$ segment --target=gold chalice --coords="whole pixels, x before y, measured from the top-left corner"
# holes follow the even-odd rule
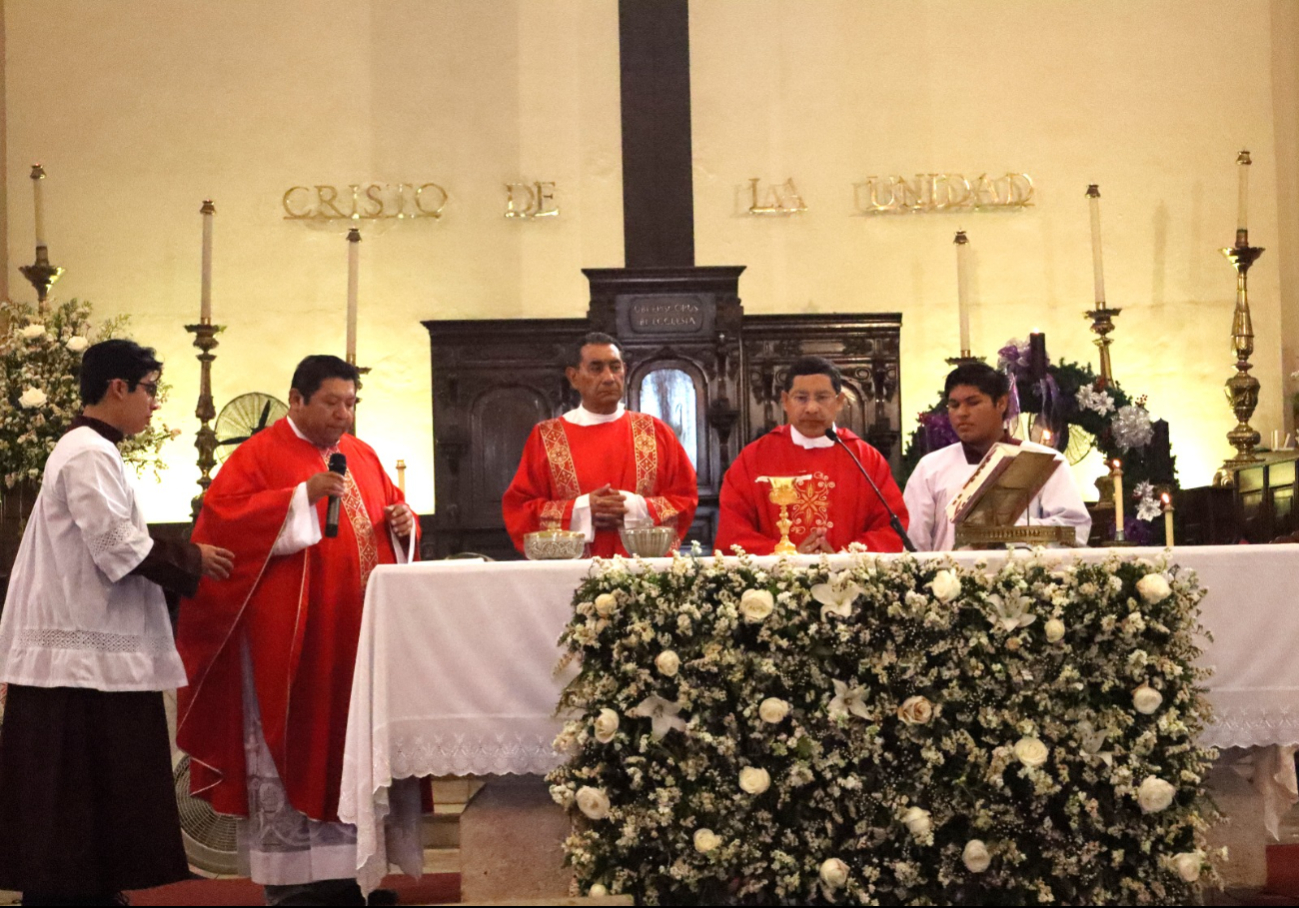
[[[780,506],[780,514],[777,525],[781,532],[781,537],[774,550],[775,554],[781,555],[798,553],[797,546],[792,543],[788,534],[792,524],[788,514],[788,506],[798,501],[797,488],[798,483],[812,478],[810,473],[796,476],[760,476],[754,481],[770,483],[769,501]]]

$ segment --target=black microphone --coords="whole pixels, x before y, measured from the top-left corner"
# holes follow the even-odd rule
[[[890,525],[902,542],[906,551],[911,552],[917,552],[913,544],[902,525],[897,515],[890,506],[875,482],[863,466],[858,458],[839,436],[834,428],[830,427],[825,430],[825,436],[843,448],[850,457],[870,486],[890,517]]]
[[[339,497],[330,495],[328,499],[328,504],[324,536],[331,538],[337,537],[338,533],[340,507],[341,501]],[[328,471],[345,476],[347,469],[346,456],[340,453],[335,453],[330,455],[328,463]]]

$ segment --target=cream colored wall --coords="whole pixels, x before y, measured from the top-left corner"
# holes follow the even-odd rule
[[[422,512],[433,509],[428,343],[420,319],[583,314],[588,300],[582,266],[622,264],[616,5],[545,0],[373,0],[236,0],[199,4],[180,0],[6,0],[10,256],[13,268],[32,259],[29,163],[41,159],[50,174],[45,189],[51,258],[68,269],[57,295],[92,299],[102,315],[130,312],[135,337],[160,349],[174,390],[161,416],[187,433],[167,450],[171,470],[145,493],[150,520],[184,519],[194,492],[197,368],[184,323],[197,320],[201,199],[216,201],[213,320],[228,326],[217,352],[213,385],[218,406],[243,391],[264,390],[285,399],[292,366],[307,352],[342,352],[346,285],[344,229],[316,230],[282,219],[281,194],[292,185],[436,180],[451,194],[442,221],[407,221],[377,233],[362,225],[358,361],[371,367],[358,424],[388,466],[406,459],[409,497]],[[524,224],[503,218],[505,181],[556,180],[561,217]],[[28,286],[14,271],[9,274],[16,294]]]
[[[1272,31],[1273,102],[1276,134],[1278,230],[1275,246],[1280,280],[1282,359],[1283,373],[1299,371],[1299,5],[1291,0],[1273,0],[1270,4]],[[1286,387],[1292,397],[1299,394],[1299,382],[1287,377]],[[1295,430],[1293,407],[1286,407],[1290,432]]]
[[[1273,127],[1270,11],[1268,2],[1131,2],[1043,3],[1036,0],[985,0],[965,3],[874,0],[709,0],[690,5],[698,263],[749,265],[740,286],[747,312],[902,310],[904,414],[913,414],[933,401],[958,344],[953,233],[965,228],[972,243],[973,347],[991,358],[1006,339],[1044,329],[1052,356],[1096,362],[1083,311],[1091,306],[1092,283],[1086,185],[1101,186],[1107,298],[1122,309],[1113,350],[1116,377],[1131,391],[1149,393],[1151,411],[1168,419],[1183,484],[1205,484],[1230,450],[1224,436],[1234,423],[1220,388],[1234,368],[1228,348],[1235,275],[1217,250],[1234,241],[1237,151],[1253,150],[1251,241],[1270,248],[1250,274],[1258,350],[1253,360],[1264,389],[1254,424],[1267,437],[1282,424],[1277,185]],[[1027,171],[1037,183],[1036,206],[1023,212],[853,217],[851,184],[872,175],[954,172],[976,175],[984,171]],[[779,181],[793,177],[810,211],[790,219],[736,214],[735,189],[751,177]]]
[[[423,511],[433,507],[426,318],[581,315],[587,290],[579,268],[622,264],[616,3],[530,0],[239,0],[202,4],[171,0],[5,0],[8,275],[15,294],[30,293],[15,268],[31,259],[30,162],[45,162],[51,257],[68,268],[57,294],[94,299],[101,313],[131,312],[137,337],[159,347],[175,389],[163,417],[187,434],[167,451],[172,467],[146,500],[151,520],[182,519],[197,475],[192,447],[197,369],[183,324],[194,319],[198,295],[199,201],[217,200],[214,314],[226,326],[214,374],[218,404],[251,389],[285,394],[291,366],[303,354],[342,347],[346,252],[341,230],[317,231],[281,219],[280,194],[292,184],[436,179],[452,193],[445,218],[368,232],[362,245],[360,361],[372,367],[359,424],[388,464],[405,457],[412,500]],[[1123,309],[1113,353],[1118,378],[1170,421],[1184,484],[1205,483],[1228,450],[1223,436],[1232,423],[1220,390],[1232,367],[1227,345],[1234,279],[1217,248],[1233,240],[1236,150],[1254,150],[1251,239],[1268,248],[1251,279],[1263,394],[1255,424],[1267,436],[1282,424],[1282,332],[1299,349],[1299,317],[1282,318],[1281,268],[1291,267],[1277,204],[1297,191],[1277,175],[1277,157],[1296,142],[1284,119],[1297,90],[1285,77],[1294,15],[1285,2],[886,2],[882,0],[697,0],[691,8],[697,262],[748,265],[740,289],[748,312],[901,310],[904,314],[904,413],[928,406],[957,345],[953,231],[966,228],[973,244],[974,346],[989,355],[1008,337],[1045,329],[1053,357],[1095,358],[1081,313],[1092,299],[1085,184],[1101,184],[1108,298]],[[1037,182],[1036,206],[1026,212],[854,218],[851,184],[873,174],[1026,170]],[[736,214],[736,190],[751,177],[795,181],[812,210],[795,218],[758,219]],[[557,180],[562,217],[527,224],[504,220],[501,183],[515,179]]]

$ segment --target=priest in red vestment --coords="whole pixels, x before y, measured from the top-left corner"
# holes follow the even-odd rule
[[[622,403],[626,370],[615,338],[595,333],[587,335],[575,349],[565,374],[582,399],[580,407],[535,426],[526,443],[520,465],[502,501],[505,524],[518,550],[523,551],[523,535],[545,528],[569,529],[586,532],[593,558],[626,553],[617,531],[625,524],[649,523],[674,527],[680,541],[688,531],[699,500],[695,470],[671,427],[651,415],[627,411]]]
[[[182,604],[176,641],[190,680],[178,699],[178,745],[191,756],[191,791],[221,813],[248,818],[249,873],[267,888],[267,904],[347,904],[356,898],[355,828],[338,822],[338,805],[347,718],[366,582],[374,567],[404,559],[411,535],[417,531],[413,514],[384,471],[373,449],[348,433],[353,422],[358,374],[353,366],[334,356],[309,356],[294,371],[288,416],[243,442],[226,461],[207,492],[192,540],[220,545],[236,552],[234,572],[226,584],[201,583],[197,597]],[[334,497],[340,501],[336,536],[327,536],[326,507]],[[346,473],[330,472],[326,467],[334,452],[346,456]]]
[[[781,534],[777,524],[781,508],[769,501],[770,484],[757,480],[765,476],[807,476],[797,486],[798,501],[787,508],[792,524],[788,536],[802,553],[839,552],[856,542],[875,552],[897,552],[903,549],[902,541],[890,526],[888,513],[847,453],[826,436],[844,402],[840,372],[830,361],[809,355],[794,362],[787,377],[781,400],[788,422],[748,445],[727,471],[721,493],[716,547],[729,555],[734,545],[751,554],[772,554]],[[848,430],[837,429],[840,439],[855,453],[905,527],[908,518],[906,507],[886,461],[878,451]]]

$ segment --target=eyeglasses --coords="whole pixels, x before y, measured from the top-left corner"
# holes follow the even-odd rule
[[[800,406],[806,406],[814,400],[818,406],[827,407],[835,401],[838,395],[827,392],[818,393],[814,395],[803,392],[796,392],[788,395],[790,399]]]
[[[146,382],[142,381],[137,383],[137,388],[144,389],[150,398],[157,399],[159,391],[159,384],[156,382]]]

